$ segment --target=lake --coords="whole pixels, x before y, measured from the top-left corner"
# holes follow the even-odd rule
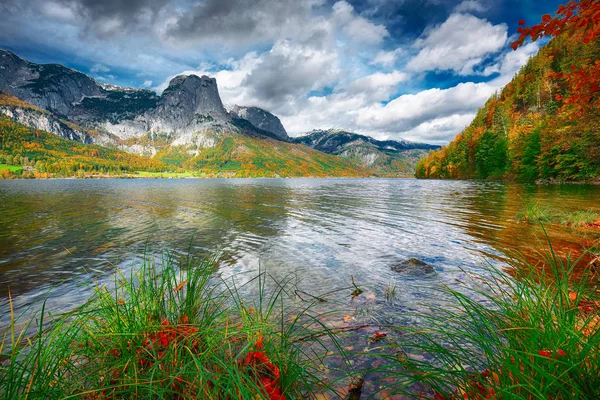
[[[517,222],[516,217],[526,202],[537,202],[561,209],[600,209],[600,186],[572,185],[536,185],[458,181],[429,181],[408,179],[140,179],[109,179],[105,180],[34,180],[0,181],[0,329],[9,323],[8,291],[10,287],[17,315],[37,307],[47,299],[47,311],[58,312],[75,307],[90,295],[93,284],[107,280],[116,268],[130,268],[132,260],[146,252],[184,254],[189,252],[199,257],[221,254],[220,275],[249,279],[257,274],[260,267],[276,280],[291,279],[302,291],[324,296],[339,306],[356,310],[359,305],[369,310],[359,318],[394,323],[407,323],[398,316],[432,301],[430,287],[444,284],[452,286],[472,272],[481,272],[486,262],[502,267],[500,248],[509,247],[531,255],[542,247],[538,240],[544,240],[541,227]],[[548,226],[549,236],[563,249],[578,251],[600,237],[599,231],[579,231]],[[391,267],[410,257],[416,257],[432,265],[437,272],[433,278],[414,279],[392,271]],[[351,275],[368,296],[354,301],[350,300]],[[384,298],[385,288],[396,285],[397,297],[390,302]]]

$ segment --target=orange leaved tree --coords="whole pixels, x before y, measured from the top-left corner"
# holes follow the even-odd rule
[[[565,5],[561,5],[554,16],[547,14],[543,15],[541,23],[527,28],[524,20],[519,21],[518,32],[521,36],[510,46],[515,50],[522,46],[529,37],[533,42],[543,37],[555,37],[561,35],[569,36],[586,44],[593,42],[600,34],[600,0],[571,0]],[[555,74],[556,78],[563,80],[568,91],[567,96],[557,95],[556,99],[564,102],[565,106],[570,107],[574,112],[572,117],[578,117],[589,111],[600,106],[600,59],[590,59],[581,65],[571,65],[571,71],[562,72]]]

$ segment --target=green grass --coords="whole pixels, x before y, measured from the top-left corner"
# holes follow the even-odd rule
[[[384,291],[384,297],[385,297],[387,301],[391,301],[395,299],[397,295],[397,283],[395,282],[391,282],[385,286]]]
[[[241,288],[217,277],[218,262],[166,255],[157,260],[149,256],[127,276],[117,271],[111,284],[95,287],[95,293],[84,306],[64,315],[44,314],[17,329],[21,322],[10,306],[12,324],[0,344],[0,397],[14,399],[105,399],[141,398],[280,399],[305,399],[340,392],[339,381],[327,381],[324,360],[329,356],[349,360],[332,333],[323,324],[327,316],[310,310],[315,303],[295,302],[287,282],[267,286],[264,272],[246,284],[258,286],[250,303],[239,294]],[[443,286],[426,312],[410,316],[421,321],[419,327],[387,327],[393,332],[402,333],[397,340],[383,339],[377,348],[357,356],[383,358],[385,362],[372,369],[373,359],[360,372],[346,364],[340,368],[348,375],[376,373],[386,384],[385,392],[404,394],[410,398],[459,399],[589,399],[600,398],[600,302],[585,275],[577,274],[588,261],[559,258],[551,246],[533,266],[517,253],[508,260],[514,276],[490,267],[459,290]],[[395,298],[396,284],[386,286],[387,300]],[[355,295],[363,293],[351,278]]]
[[[600,211],[592,210],[573,210],[565,211],[541,205],[537,203],[530,203],[525,205],[525,209],[517,214],[517,220],[528,223],[548,223],[571,227],[580,227],[593,226],[600,223]]]
[[[4,164],[0,164],[0,170],[8,169],[11,172],[18,172],[22,171],[23,168],[21,166],[17,166]]]
[[[393,347],[392,365],[384,369],[386,373],[401,381],[395,391],[413,393],[416,387],[439,400],[459,398],[478,399],[600,399],[600,303],[590,290],[586,280],[576,279],[574,272],[583,266],[583,259],[560,259],[551,248],[539,257],[551,279],[541,279],[542,274],[520,256],[514,256],[509,264],[519,273],[515,278],[490,267],[491,276],[475,277],[472,284],[477,286],[475,297],[447,288],[440,290],[440,298],[448,299],[432,313],[417,316],[422,322],[420,328],[406,329],[403,341]]]
[[[283,399],[282,392],[288,398],[306,398],[324,386],[316,373],[325,352],[319,341],[320,333],[305,326],[320,326],[317,319],[307,315],[311,305],[301,304],[291,317],[280,308],[286,291],[285,285],[277,285],[275,289],[265,290],[266,275],[261,274],[247,285],[258,285],[259,294],[254,303],[245,303],[238,294],[238,288],[216,277],[217,262],[184,259],[179,262],[167,254],[159,265],[152,257],[145,258],[141,268],[127,277],[120,273],[115,274],[113,290],[106,286],[96,287],[94,296],[83,306],[69,314],[57,316],[42,313],[42,318],[30,321],[19,334],[16,328],[18,321],[11,309],[12,326],[2,340],[0,351],[3,362],[0,366],[0,395],[8,399],[64,399],[183,398],[222,399]],[[314,353],[304,353],[297,339],[308,335],[315,338],[311,344]],[[30,338],[25,335],[37,322],[36,335]]]
[[[191,172],[158,172],[140,171],[136,171],[136,175],[140,177],[157,178],[185,178],[198,176]]]

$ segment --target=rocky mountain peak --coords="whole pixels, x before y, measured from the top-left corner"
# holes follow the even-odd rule
[[[190,118],[195,115],[200,115],[226,121],[230,119],[228,114],[223,105],[219,95],[216,79],[205,76],[200,77],[196,75],[179,75],[172,79],[167,87],[162,94],[159,107],[162,112],[174,113],[183,118],[187,117]]]
[[[289,137],[279,118],[273,114],[263,109],[256,107],[247,107],[235,105],[230,107],[230,112],[233,118],[248,120],[253,126],[261,130],[269,133],[281,140],[288,141]]]
[[[439,148],[438,146],[421,143],[415,143],[404,140],[377,140],[371,137],[352,132],[336,129],[330,129],[328,130],[313,130],[305,135],[294,138],[294,142],[304,144],[308,146],[327,153],[335,154],[346,148],[364,145],[370,146],[379,151],[389,151],[398,152],[415,149],[426,150],[433,150]]]
[[[0,50],[0,89],[13,94],[19,98],[39,107],[47,109],[60,115],[68,115],[72,108],[73,103],[78,102],[86,96],[97,96],[101,94],[101,88],[93,79],[84,74],[69,68],[56,64],[36,64],[23,60],[10,51]]]

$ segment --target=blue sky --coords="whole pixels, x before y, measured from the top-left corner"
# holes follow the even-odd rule
[[[539,43],[529,44],[514,53],[509,46],[515,35],[518,20],[523,19],[532,24],[537,23],[543,13],[554,13],[561,1],[475,0],[364,0],[360,1],[298,0],[96,0],[4,0],[0,5],[0,46],[34,62],[63,64],[89,74],[101,82],[152,89],[160,93],[174,76],[184,73],[205,74],[216,77],[225,104],[252,105],[262,107],[278,115],[292,136],[315,129],[339,128],[388,139],[404,139],[440,144],[447,143],[468,124],[490,95],[499,90],[539,48]]]

